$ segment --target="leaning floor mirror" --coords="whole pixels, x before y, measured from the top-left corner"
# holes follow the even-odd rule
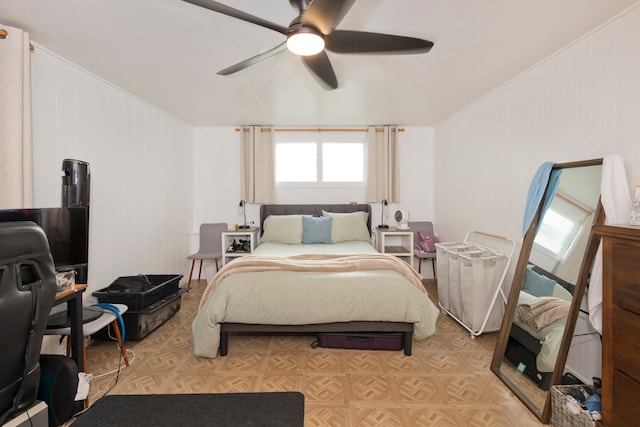
[[[491,369],[543,423],[549,423],[551,415],[551,386],[561,382],[569,348],[598,243],[597,238],[591,232],[592,224],[604,222],[600,199],[600,186],[602,170],[602,159],[552,165],[550,180],[536,214],[524,238],[495,352],[492,360]]]

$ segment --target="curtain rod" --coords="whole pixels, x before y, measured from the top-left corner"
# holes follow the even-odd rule
[[[0,39],[6,39],[7,35],[8,37],[8,32],[5,30],[0,28]],[[29,43],[29,48],[32,53],[35,49],[32,43]]]
[[[366,128],[350,128],[346,129],[332,128],[274,128],[275,132],[366,132],[369,130]],[[260,130],[262,132],[266,132],[271,131],[271,128],[261,127]],[[235,132],[239,132],[244,129],[245,131],[250,129],[245,127],[246,128],[235,128]],[[376,132],[383,132],[385,128],[376,127]],[[397,128],[398,132],[403,132],[406,130],[403,128]],[[394,132],[396,129],[392,129]]]

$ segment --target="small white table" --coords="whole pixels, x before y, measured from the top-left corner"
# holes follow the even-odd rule
[[[222,246],[222,264],[223,266],[234,258],[240,257],[252,253],[259,242],[259,227],[252,226],[252,227],[246,229],[228,230],[221,232]],[[241,248],[236,245],[241,245]],[[236,247],[233,246],[235,242]]]
[[[390,227],[387,229],[376,228],[376,249],[382,253],[388,253],[401,258],[413,266],[414,246],[414,231],[410,229],[401,229]]]

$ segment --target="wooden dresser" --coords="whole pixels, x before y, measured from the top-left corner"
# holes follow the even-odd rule
[[[603,349],[602,396],[602,423],[610,427],[623,426],[640,421],[640,335],[640,227],[596,225],[593,230],[603,237],[603,316],[602,345]]]

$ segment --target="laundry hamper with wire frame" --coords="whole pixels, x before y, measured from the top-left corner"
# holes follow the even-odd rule
[[[471,333],[472,338],[486,332],[492,332],[500,329],[502,319],[507,300],[502,286],[515,248],[515,242],[511,239],[493,234],[479,231],[468,232],[463,242],[436,243],[438,272],[437,283],[440,308]]]
[[[501,290],[500,286],[503,273],[507,264],[507,254],[492,251],[488,249],[478,251],[472,251],[460,254],[461,261],[460,268],[460,283],[462,314],[461,319],[470,331],[476,332],[480,331],[487,332],[492,332],[500,329],[505,310],[505,305],[498,297]]]
[[[459,280],[458,253],[477,249],[477,245],[464,242],[444,242],[435,244],[436,249],[437,281],[437,285],[439,304],[442,309],[446,311],[451,310],[460,314],[461,310],[459,303]]]

